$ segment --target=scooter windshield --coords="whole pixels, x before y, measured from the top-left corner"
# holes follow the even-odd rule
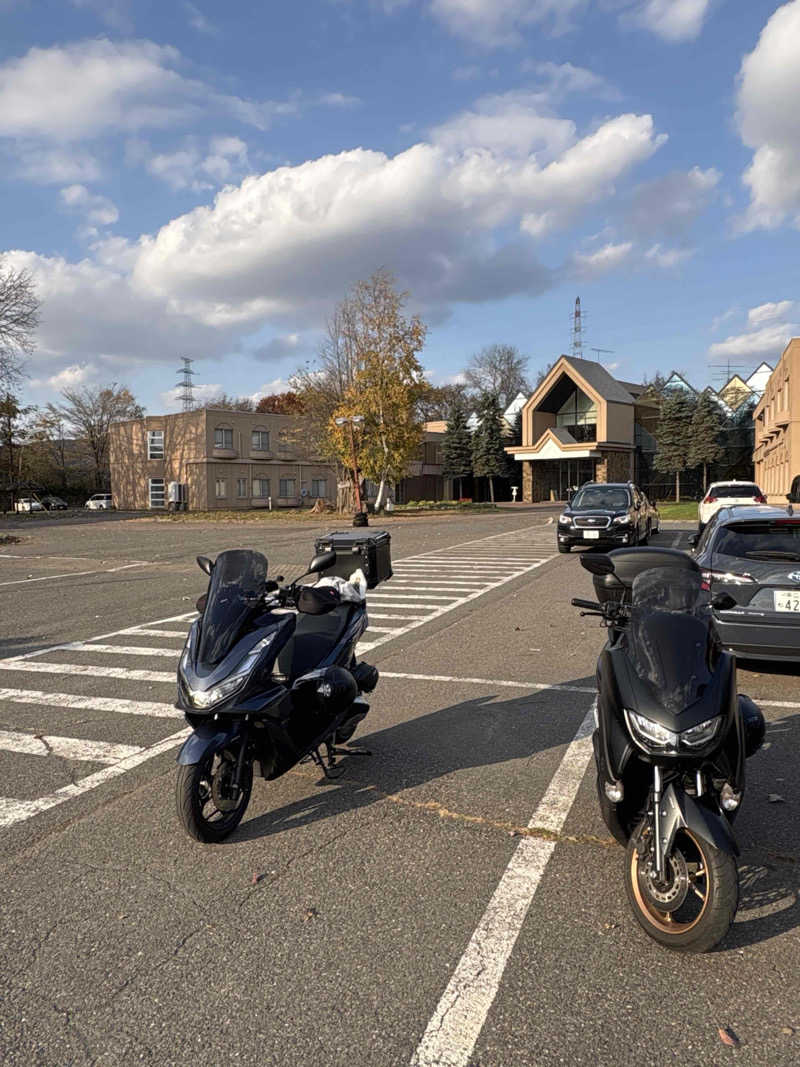
[[[699,572],[664,567],[650,569],[637,576],[633,582],[631,620],[628,632],[628,644],[630,659],[639,678],[650,685],[662,706],[676,713],[682,711],[698,698],[700,688],[708,683],[711,677],[713,629],[709,595],[701,588],[701,576]]]
[[[267,577],[268,561],[261,553],[250,550],[230,550],[221,553],[216,559],[212,572],[206,605],[201,621],[197,660],[198,665],[216,666],[232,648],[252,614],[260,607]]]

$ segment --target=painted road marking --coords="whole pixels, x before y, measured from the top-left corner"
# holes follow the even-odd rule
[[[43,581],[98,574],[109,574],[137,567],[148,565],[143,563],[131,563],[122,566],[106,569],[97,569],[78,572],[72,572],[65,574],[50,575],[33,578],[20,579],[11,581],[0,582],[0,586],[9,586],[19,584],[29,584]]]
[[[42,705],[58,708],[66,707],[83,710],[96,710],[124,714],[183,719],[183,712],[176,708],[172,704],[141,700],[134,700],[96,696],[83,696],[65,693],[13,688],[0,688],[0,701],[5,700],[14,703]],[[84,675],[87,669],[83,667]]]
[[[116,678],[114,679],[154,682],[176,683],[176,671],[162,672],[116,667],[81,664],[42,662],[21,659],[0,661],[0,670],[54,674],[72,674],[82,676]],[[176,662],[178,657],[175,652]]]
[[[124,745],[59,736],[45,735],[36,735],[13,731],[0,730],[0,750],[31,755],[47,756],[52,755],[72,760],[107,763],[113,763],[142,751],[144,746]]]
[[[143,646],[119,646],[90,642],[80,642],[70,645],[68,651],[89,652],[99,652],[105,654],[126,654],[132,656],[152,656],[176,659],[179,653],[174,649]]]
[[[466,1067],[496,995],[507,963],[543,874],[555,848],[555,841],[536,837],[522,837],[432,1017],[411,1061],[412,1067]],[[590,758],[594,712],[590,710],[581,723],[528,826],[558,834],[562,829],[573,803]]]
[[[121,775],[152,758],[175,748],[192,732],[186,728],[105,768],[33,801],[10,798],[0,796],[0,829],[29,818],[89,791]]]

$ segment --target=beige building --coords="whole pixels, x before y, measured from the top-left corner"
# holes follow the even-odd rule
[[[645,398],[645,386],[615,380],[600,363],[562,355],[522,409],[522,444],[506,448],[506,452],[522,464],[522,499],[527,502],[566,498],[568,488],[590,481],[610,482],[634,480],[637,476],[637,458],[638,444],[646,427],[657,415],[657,404]]]
[[[110,440],[111,486],[115,507],[126,510],[165,509],[176,496],[191,510],[238,509],[273,507],[294,507],[319,498],[336,503],[336,474],[333,467],[310,456],[302,416],[276,415],[208,408],[177,414],[151,416],[112,424]]]
[[[796,478],[800,475],[800,338],[793,338],[788,344],[767,383],[762,397],[754,411],[754,454],[755,480],[771,503],[784,504]]]

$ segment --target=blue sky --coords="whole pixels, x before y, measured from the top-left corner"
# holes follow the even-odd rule
[[[800,212],[800,4],[734,0],[307,0],[301,4],[129,0],[0,0],[0,246],[8,265],[32,271],[42,300],[43,320],[26,387],[26,399],[43,404],[68,385],[125,382],[152,412],[169,407],[180,356],[191,355],[206,394],[272,392],[317,351],[326,319],[352,283],[382,266],[392,270],[431,329],[422,359],[434,382],[452,381],[475,351],[494,342],[514,344],[530,358],[531,374],[568,348],[571,306],[580,294],[587,321],[587,345],[614,351],[603,358],[611,371],[630,380],[677,368],[696,384],[719,384],[718,365],[746,372],[779,356],[786,338],[800,331],[797,259]]]

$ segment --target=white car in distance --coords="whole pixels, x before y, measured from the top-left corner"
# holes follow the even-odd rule
[[[113,508],[113,503],[111,493],[96,493],[85,502],[85,508],[92,510],[109,510]]]
[[[45,510],[44,506],[37,499],[30,497],[23,497],[16,500],[14,507],[16,512],[36,512]]]
[[[754,505],[767,505],[767,499],[759,487],[753,481],[732,481],[712,483],[700,503],[698,509],[698,532],[701,532],[716,512],[722,507]]]

